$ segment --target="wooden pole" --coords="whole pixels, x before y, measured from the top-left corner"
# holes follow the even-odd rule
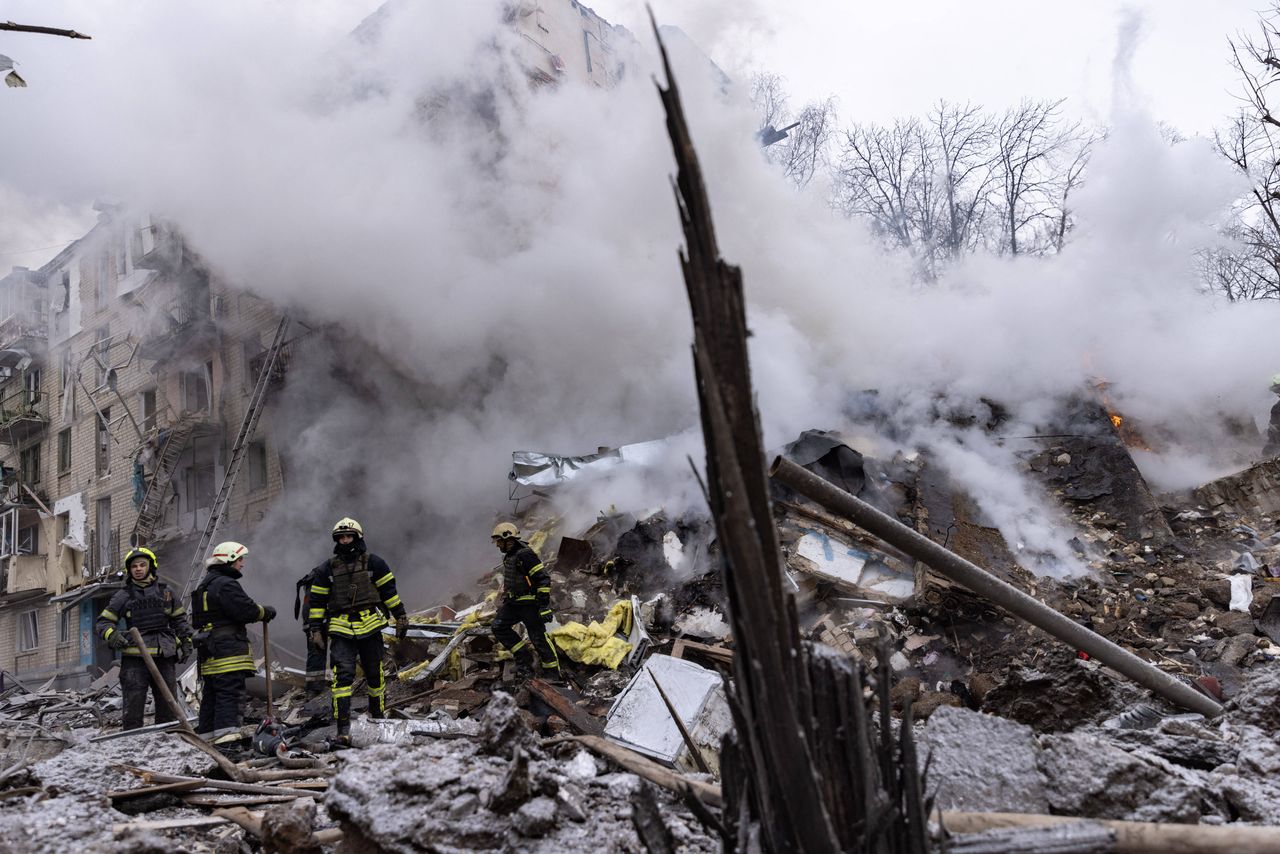
[[[275,718],[273,704],[271,672],[271,649],[268,630],[268,623],[264,620],[262,624],[262,631],[264,651],[264,664],[267,716],[268,720],[274,721]]]
[[[947,830],[956,833],[975,833],[998,828],[1037,827],[1084,821],[1093,821],[1113,830],[1116,835],[1116,854],[1272,854],[1280,850],[1280,827],[1217,825],[1159,824],[1155,823],[1092,819],[1062,816],[1012,813],[956,812],[934,813],[934,820],[940,818]]]
[[[150,674],[155,696],[163,700],[179,723],[183,738],[190,744],[206,753],[231,780],[242,780],[241,770],[215,748],[208,744],[196,734],[185,714],[178,704],[150,654],[139,630],[135,627],[128,631],[138,649]]]
[[[774,461],[769,472],[772,477],[829,510],[845,517],[865,530],[1016,616],[1076,649],[1084,651],[1121,674],[1175,704],[1210,717],[1219,716],[1223,710],[1220,704],[1125,649],[1000,579],[842,489],[780,455]]]

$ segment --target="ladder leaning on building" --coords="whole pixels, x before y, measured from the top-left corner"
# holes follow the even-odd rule
[[[264,356],[257,380],[232,449],[219,491],[212,506],[206,525],[193,553],[192,561],[181,599],[186,600],[203,566],[207,551],[217,531],[226,508],[249,443],[255,431],[275,369],[276,363],[286,343],[287,332],[291,322],[290,316],[286,314],[281,318],[271,345]]]

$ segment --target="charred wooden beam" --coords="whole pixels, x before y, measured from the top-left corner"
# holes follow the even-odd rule
[[[783,589],[784,568],[772,508],[763,445],[750,376],[742,271],[721,258],[703,178],[669,60],[654,23],[667,85],[658,85],[677,166],[675,196],[686,244],[679,256],[691,308],[694,332],[693,356],[706,454],[706,491],[721,550],[721,565],[735,647],[732,663],[734,682],[727,688],[736,727],[721,751],[726,848],[775,852],[822,852],[855,851],[912,854],[929,851],[918,776],[908,729],[898,738],[889,726],[886,710],[879,735],[869,723],[860,670],[848,662],[818,653],[801,641],[794,599]]]

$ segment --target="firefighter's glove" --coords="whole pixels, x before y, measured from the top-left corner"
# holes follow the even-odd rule
[[[121,632],[117,630],[112,633],[108,640],[109,646],[114,650],[122,650],[130,645],[129,639]]]
[[[192,641],[190,637],[181,637],[179,641],[177,653],[177,659],[180,664],[185,663],[191,656],[193,649]]]
[[[404,641],[407,636],[407,633],[410,627],[410,623],[407,616],[402,616],[397,619],[396,626],[396,637],[398,642]]]
[[[311,649],[317,652],[324,652],[326,645],[324,635],[320,628],[312,628],[309,633],[309,642]]]
[[[552,622],[554,618],[552,608],[548,607],[540,611],[540,618],[544,624]]]
[[[276,609],[272,606],[268,605],[266,606],[262,606],[263,613],[262,622],[267,623],[274,619],[277,613]]]

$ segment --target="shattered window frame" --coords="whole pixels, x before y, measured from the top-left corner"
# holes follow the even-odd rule
[[[17,644],[19,653],[25,653],[35,651],[39,646],[39,613],[37,609],[32,609],[19,613],[18,618],[18,633]]]
[[[58,435],[58,475],[64,475],[70,472],[72,464],[72,427],[67,427],[60,431]]]
[[[78,608],[69,607],[61,609],[59,613],[58,640],[58,646],[67,646],[72,644],[74,633],[72,630],[72,615],[77,614]]]

